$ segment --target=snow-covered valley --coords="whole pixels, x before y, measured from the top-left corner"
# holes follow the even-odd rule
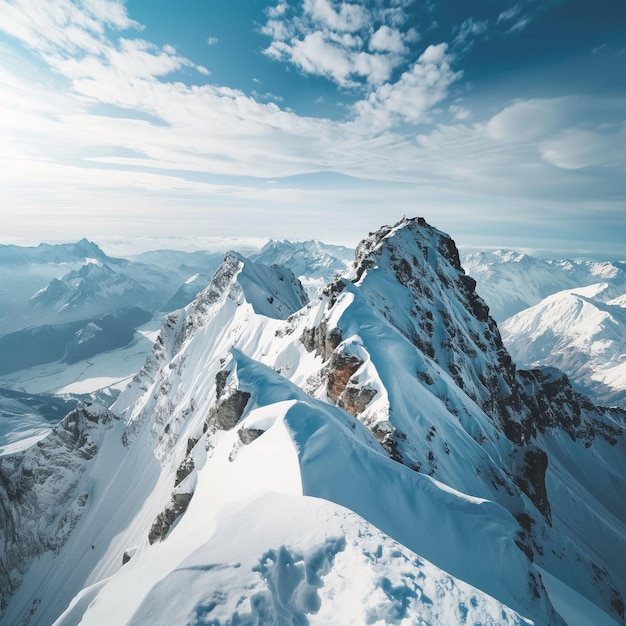
[[[154,326],[139,327],[141,337],[118,351],[96,355],[81,375],[74,365],[39,365],[26,376],[25,392],[85,393],[112,386],[125,387],[109,408],[88,401],[66,417],[36,444],[0,457],[1,540],[0,605],[5,623],[69,624],[463,624],[624,624],[626,529],[626,411],[596,407],[554,369],[517,370],[482,299],[475,293],[475,282],[462,269],[454,241],[420,219],[407,219],[372,233],[357,247],[354,263],[336,279],[337,264],[324,257],[326,286],[311,301],[293,272],[228,252],[209,285],[184,308],[167,315],[158,334]],[[0,386],[19,385],[19,372],[1,377]],[[303,277],[310,268],[293,267]]]

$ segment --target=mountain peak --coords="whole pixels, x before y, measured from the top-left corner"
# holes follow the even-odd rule
[[[83,238],[72,245],[73,251],[76,256],[81,256],[87,258],[93,258],[101,260],[107,259],[107,256],[97,244],[85,238]]]
[[[355,253],[354,272],[350,277],[356,282],[360,280],[364,272],[371,268],[378,266],[381,260],[386,259],[389,265],[397,270],[397,277],[400,282],[404,283],[403,273],[409,272],[405,264],[413,260],[413,265],[421,263],[417,258],[421,257],[436,270],[437,266],[437,255],[441,255],[455,270],[462,271],[458,251],[452,239],[445,233],[431,226],[422,217],[416,218],[404,218],[392,226],[384,226],[373,232],[358,245]]]

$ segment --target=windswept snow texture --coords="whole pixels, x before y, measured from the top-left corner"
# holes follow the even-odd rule
[[[464,268],[477,282],[477,291],[485,300],[489,306],[491,315],[496,321],[500,322],[538,303],[545,298],[560,291],[583,287],[599,283],[607,283],[621,294],[626,294],[626,262],[604,262],[584,260],[548,260],[535,258],[529,255],[508,250],[497,250],[492,252],[478,252],[465,255],[462,260]]]
[[[1,606],[6,623],[52,624],[273,624],[526,624],[562,626],[569,617],[566,599],[574,597],[586,616],[601,615],[623,624],[626,589],[626,469],[625,412],[594,407],[556,370],[517,372],[473,280],[463,272],[455,245],[448,236],[418,219],[407,219],[375,231],[357,247],[353,266],[308,303],[300,282],[286,269],[264,266],[234,253],[227,254],[209,285],[186,307],[167,316],[145,365],[108,411],[94,406],[80,407],[29,450],[0,458]]]
[[[608,406],[615,405],[626,408],[626,296],[616,295],[616,290],[607,283],[600,283],[588,287],[562,291],[547,298],[538,304],[511,317],[501,325],[503,338],[514,360],[522,366],[529,367],[544,365],[557,367],[567,374],[576,388],[587,394],[597,403]]]

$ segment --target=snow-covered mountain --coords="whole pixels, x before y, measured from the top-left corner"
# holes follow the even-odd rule
[[[161,311],[166,312],[171,312],[178,309],[183,308],[188,304],[193,301],[200,291],[207,287],[211,280],[211,276],[203,272],[199,272],[191,276],[183,283],[172,297],[161,307]]]
[[[548,296],[564,290],[577,288],[605,282],[614,287],[622,293],[626,293],[626,262],[604,262],[585,260],[552,260],[535,258],[530,255],[509,250],[497,250],[476,252],[464,255],[462,260],[464,269],[477,281],[477,291],[490,307],[490,314],[498,323],[525,309],[535,305]]]
[[[289,269],[299,278],[310,297],[314,297],[318,289],[326,285],[338,274],[346,270],[352,262],[354,255],[354,250],[343,246],[326,244],[320,241],[310,240],[293,242],[288,240],[271,240],[257,253],[250,255],[250,259],[268,265],[280,265]]]
[[[113,310],[137,306],[153,313],[174,291],[179,281],[179,277],[165,272],[159,268],[143,267],[117,259],[112,263],[88,261],[80,269],[71,271],[59,279],[54,279],[44,288],[31,297],[28,318],[36,320],[38,324],[69,322],[105,314]]]
[[[548,365],[556,367],[567,373],[576,387],[587,394],[600,404],[626,406],[626,295],[619,295],[615,288],[607,283],[600,283],[592,286],[562,291],[543,300],[538,304],[521,312],[505,321],[501,326],[503,339],[515,361],[524,366]]]
[[[95,244],[84,239],[75,244],[50,245],[42,244],[35,248],[12,246],[0,246],[0,336],[25,328],[48,324],[61,324],[98,317],[122,308],[140,307],[152,313],[157,311],[176,291],[188,276],[156,266],[109,257]]]
[[[27,450],[0,458],[1,604],[6,623],[55,624],[410,624],[564,624],[623,625],[626,588],[626,504],[625,411],[598,408],[571,388],[567,379],[554,369],[517,372],[473,280],[463,272],[455,245],[448,236],[417,218],[379,229],[358,245],[353,266],[310,303],[292,273],[228,253],[209,286],[186,308],[169,316],[144,367],[109,410],[92,404],[70,413],[47,437]]]
[[[94,244],[84,239],[74,244],[66,244],[58,245],[42,244],[36,247],[26,247],[11,245],[0,245],[0,335],[20,329],[25,325],[23,317],[31,296],[48,285],[51,280],[61,277],[69,271],[79,269],[89,258],[101,262],[106,255]]]

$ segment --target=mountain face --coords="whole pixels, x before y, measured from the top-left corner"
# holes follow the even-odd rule
[[[293,273],[228,253],[209,285],[184,309],[169,315],[143,368],[109,410],[87,405],[68,415],[49,436],[27,450],[0,458],[1,600],[6,623],[55,624],[384,624],[563,624],[573,611],[590,624],[624,624],[626,529],[626,464],[625,411],[597,408],[556,369],[517,371],[471,278],[464,273],[451,238],[417,218],[373,231],[357,248],[353,265],[309,303]]]
[[[509,250],[498,250],[490,252],[480,252],[468,254],[463,257],[463,267],[477,282],[477,291],[489,305],[492,316],[498,323],[538,303],[545,298],[560,291],[588,286],[599,283],[607,283],[621,293],[626,293],[626,264],[622,262],[603,262],[579,260],[545,260]]]
[[[194,300],[200,291],[207,287],[211,280],[211,276],[203,272],[199,272],[189,277],[179,288],[176,292],[161,308],[161,312],[171,312],[184,307]]]
[[[119,261],[121,265],[90,262],[86,263],[78,270],[74,270],[59,279],[53,279],[46,288],[33,295],[30,300],[29,317],[39,320],[43,319],[55,322],[72,321],[102,314],[118,309],[128,308],[136,306],[153,312],[172,289],[174,279],[160,270],[156,270],[132,267],[128,263]],[[159,281],[165,282],[157,290],[155,286]]]
[[[501,326],[504,341],[516,362],[528,367],[536,366],[541,364],[556,367],[566,372],[576,387],[601,405],[617,405],[626,408],[626,311],[626,297],[606,282],[587,287],[562,291],[543,300],[538,304],[521,312],[505,321]]]

